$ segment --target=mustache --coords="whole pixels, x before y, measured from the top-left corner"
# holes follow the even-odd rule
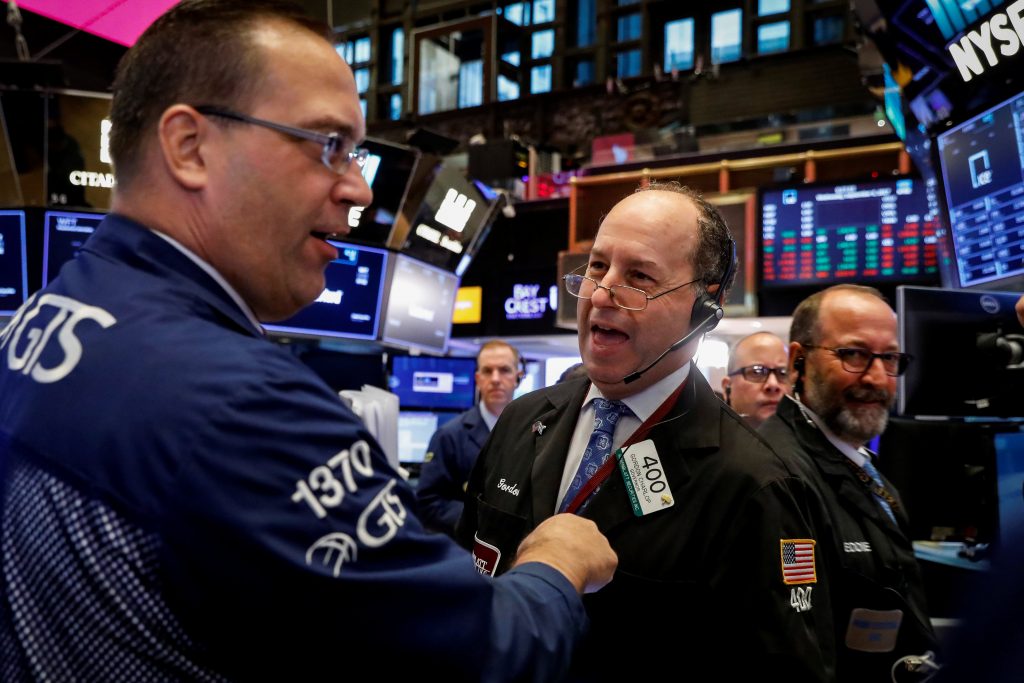
[[[859,387],[853,386],[844,390],[843,395],[846,400],[860,402],[877,402],[887,406],[891,400],[891,393],[883,389],[874,389],[866,387]]]

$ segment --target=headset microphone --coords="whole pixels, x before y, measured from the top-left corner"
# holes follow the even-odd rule
[[[714,310],[701,322],[685,336],[673,344],[668,348],[656,359],[651,363],[642,369],[629,374],[620,381],[626,384],[632,383],[637,380],[670,353],[687,344],[695,338],[706,331],[706,328],[712,328],[716,325],[723,315],[723,311],[721,307],[715,306]]]

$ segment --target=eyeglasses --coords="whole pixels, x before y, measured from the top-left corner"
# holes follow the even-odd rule
[[[614,304],[623,309],[635,311],[641,311],[646,309],[648,302],[675,291],[681,288],[699,281],[699,278],[679,285],[656,295],[652,296],[640,289],[624,285],[605,286],[590,277],[574,272],[563,276],[566,288],[571,295],[581,299],[589,300],[598,289],[605,289],[609,294]]]
[[[806,344],[803,344],[804,348],[811,349],[820,349],[830,351],[836,355],[847,372],[856,373],[865,373],[876,358],[881,360],[883,368],[887,375],[895,377],[904,374],[912,358],[910,354],[895,352],[876,353],[860,348],[842,347],[836,348]]]
[[[220,107],[208,105],[195,106],[196,111],[204,115],[224,118],[267,128],[300,139],[312,141],[322,145],[321,160],[327,168],[338,174],[345,174],[354,161],[361,170],[364,166],[369,153],[367,149],[357,147],[345,136],[336,132],[327,134],[294,127],[253,117]]]
[[[754,383],[765,383],[771,375],[774,373],[778,382],[785,383],[788,378],[788,371],[786,367],[770,367],[759,364],[755,364],[736,369],[735,371],[728,373],[731,377],[742,373],[743,378],[748,381]]]

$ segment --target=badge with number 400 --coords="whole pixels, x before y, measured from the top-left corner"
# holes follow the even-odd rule
[[[653,440],[646,440],[616,451],[617,463],[624,479],[634,514],[639,517],[672,507],[675,502]]]

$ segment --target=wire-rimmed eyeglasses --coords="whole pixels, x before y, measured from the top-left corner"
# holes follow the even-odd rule
[[[727,374],[730,376],[741,374],[746,381],[759,384],[767,382],[768,378],[774,373],[778,382],[784,384],[788,379],[788,371],[786,367],[771,367],[760,364],[752,364],[752,365],[741,367]]]
[[[570,294],[578,298],[589,300],[598,289],[603,289],[607,291],[613,303],[626,310],[641,311],[646,309],[648,302],[675,291],[681,288],[699,281],[699,278],[679,285],[653,296],[640,289],[625,285],[618,285],[604,286],[592,278],[573,271],[563,277],[566,289]],[[582,266],[579,270],[587,267]]]
[[[865,349],[853,347],[832,347],[804,344],[804,348],[825,350],[831,352],[837,356],[844,370],[851,373],[865,373],[876,358],[880,360],[886,374],[893,377],[903,375],[913,357],[909,354],[898,352],[889,352],[875,353]]]
[[[267,128],[300,139],[312,141],[322,145],[321,160],[327,168],[338,174],[345,174],[353,161],[362,170],[369,153],[367,149],[355,147],[354,143],[345,136],[336,132],[327,134],[286,125],[250,116],[222,107],[210,105],[201,105],[194,107],[197,112],[207,116],[215,116]]]

